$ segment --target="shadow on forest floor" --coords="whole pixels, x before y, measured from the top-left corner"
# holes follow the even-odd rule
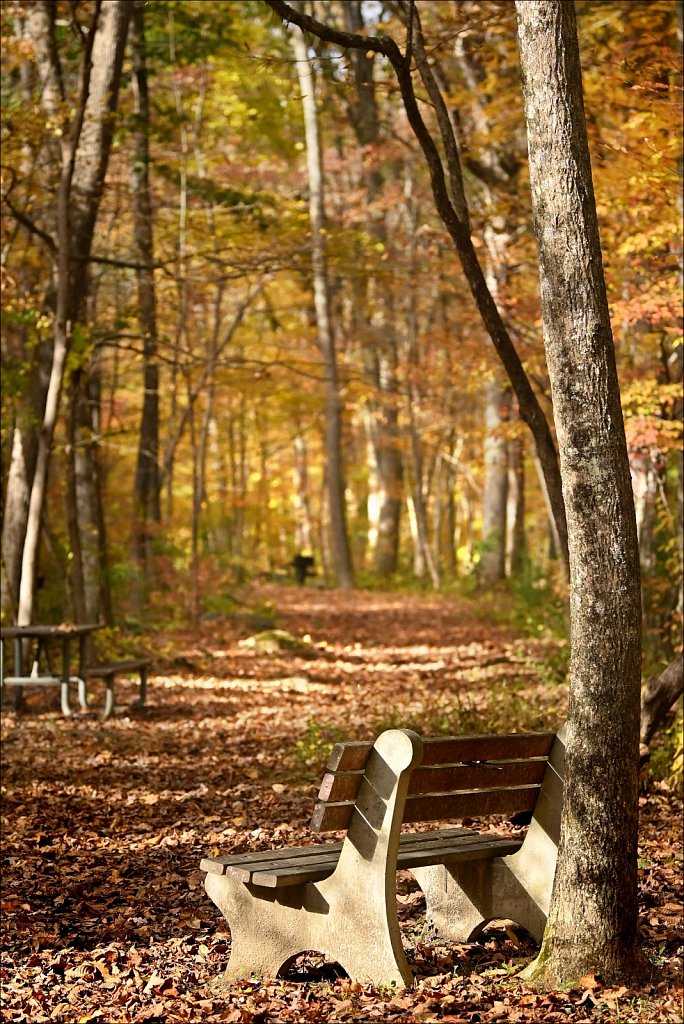
[[[27,712],[3,711],[3,1021],[214,1021],[247,1022],[324,1020],[521,1021],[681,1021],[681,801],[667,786],[642,797],[640,877],[645,945],[659,972],[652,986],[640,992],[608,990],[590,980],[583,991],[537,995],[523,988],[511,975],[534,954],[534,946],[520,928],[495,927],[478,943],[442,948],[425,938],[422,896],[408,873],[400,873],[398,904],[406,952],[419,980],[414,990],[402,994],[353,984],[319,959],[302,957],[287,980],[241,982],[220,997],[206,986],[226,965],[231,947],[227,926],[204,893],[198,861],[204,854],[299,843],[305,836],[319,777],[334,740],[372,737],[388,725],[414,726],[424,733],[555,728],[564,717],[565,693],[544,668],[554,643],[527,639],[475,620],[467,603],[442,598],[265,586],[252,596],[276,606],[275,626],[311,639],[311,652],[262,654],[237,645],[251,632],[244,622],[218,618],[154,637],[157,652],[149,686],[149,707],[134,713],[126,705],[136,697],[136,685],[117,685],[118,714],[103,724],[97,716],[67,721],[45,692],[29,694]],[[92,685],[93,704],[103,695]]]

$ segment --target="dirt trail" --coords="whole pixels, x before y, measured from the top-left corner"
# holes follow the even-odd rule
[[[334,739],[372,736],[388,724],[412,725],[424,732],[556,726],[564,715],[565,689],[546,667],[554,645],[518,638],[511,631],[477,622],[467,603],[437,598],[357,592],[351,594],[268,585],[244,593],[244,605],[231,617],[206,619],[195,628],[156,633],[149,643],[155,653],[148,710],[132,714],[126,704],[137,695],[134,684],[119,686],[119,713],[104,724],[96,717],[67,722],[51,701],[57,693],[31,693],[28,713],[3,712],[3,1021],[228,1021],[241,1022],[325,1020],[595,1020],[600,990],[582,1002],[582,993],[528,998],[504,978],[533,951],[524,934],[500,931],[483,944],[448,948],[428,945],[422,932],[420,894],[406,885],[398,899],[408,955],[422,980],[415,992],[399,996],[338,982],[305,984],[245,983],[219,999],[205,988],[229,957],[229,932],[204,893],[198,863],[203,854],[296,843],[305,838],[318,778]],[[676,797],[665,791],[643,800],[642,890],[647,941],[665,971],[659,984],[644,994],[643,1012],[620,1020],[672,1020],[682,930],[677,911],[679,837]],[[266,624],[310,640],[310,650],[263,654],[238,643]]]

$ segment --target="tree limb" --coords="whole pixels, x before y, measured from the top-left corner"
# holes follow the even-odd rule
[[[684,687],[684,668],[682,652],[659,674],[649,679],[642,690],[640,730],[640,742],[642,746],[642,761],[648,757],[648,747],[656,731],[663,721],[671,707],[682,694]]]
[[[26,214],[16,208],[7,195],[2,197],[2,199],[14,218],[32,234],[34,234],[44,241],[53,256],[57,254],[57,247],[55,242],[51,235],[40,227]]]

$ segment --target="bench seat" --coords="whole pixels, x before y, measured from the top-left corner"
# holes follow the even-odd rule
[[[139,696],[134,707],[144,707],[146,700],[147,676],[150,664],[150,660],[146,658],[134,658],[84,667],[82,674],[83,679],[79,687],[79,701],[83,709],[87,708],[87,693],[86,684],[89,679],[103,679],[106,687],[105,703],[103,711],[103,719],[108,718],[113,712],[115,704],[114,684],[117,676],[135,674],[139,674]]]
[[[208,873],[232,876],[247,884],[272,888],[279,888],[322,879],[332,874],[337,866],[343,843],[338,843],[202,859],[200,869]],[[410,869],[436,863],[462,862],[512,854],[522,846],[522,841],[493,835],[483,835],[468,829],[453,828],[403,835],[400,840],[397,862],[397,869]]]

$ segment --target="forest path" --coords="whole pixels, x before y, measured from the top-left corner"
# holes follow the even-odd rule
[[[406,951],[421,981],[416,991],[401,995],[353,986],[315,969],[307,985],[243,983],[219,1000],[204,987],[226,964],[230,934],[204,893],[198,865],[203,854],[296,844],[304,839],[321,771],[335,739],[372,736],[387,725],[413,725],[423,732],[554,727],[564,715],[565,696],[556,641],[523,639],[511,629],[479,623],[468,601],[416,595],[326,591],[268,584],[244,592],[244,603],[232,616],[207,618],[195,627],[162,631],[147,639],[155,654],[147,709],[132,713],[123,703],[137,696],[135,683],[117,686],[118,713],[104,724],[96,717],[68,721],[51,702],[57,693],[30,693],[28,713],[3,712],[3,1019],[7,1021],[221,1021],[246,1022],[325,1020],[589,1020],[602,993],[599,982],[588,1001],[582,993],[524,997],[507,976],[533,952],[524,933],[499,928],[482,944],[445,947],[429,944],[423,932],[420,892],[405,884],[398,900]],[[678,1020],[676,982],[682,931],[677,900],[681,846],[676,794],[661,791],[643,799],[642,892],[647,943],[665,970],[630,1021]],[[312,640],[307,651],[261,653],[239,644],[265,624]],[[612,1020],[607,992],[603,1020]]]

